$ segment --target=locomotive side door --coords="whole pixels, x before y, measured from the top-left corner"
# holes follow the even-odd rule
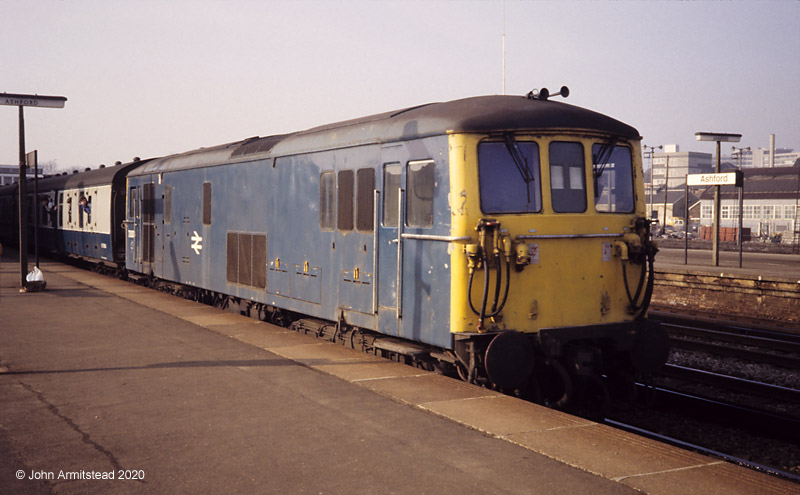
[[[402,233],[404,222],[404,191],[402,187],[404,183],[404,168],[402,164],[404,149],[402,145],[389,145],[382,149],[382,163],[380,172],[378,216],[376,239],[378,258],[378,330],[385,334],[398,336],[402,317],[402,272],[401,268],[402,248]]]

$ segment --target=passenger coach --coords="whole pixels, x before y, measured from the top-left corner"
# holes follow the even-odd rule
[[[38,208],[39,234],[39,248],[41,253],[54,253],[81,258],[115,267],[124,264],[124,229],[122,225],[125,213],[125,177],[128,170],[140,164],[138,161],[127,164],[43,178],[38,180],[39,198],[35,201],[32,181],[27,182],[28,245],[32,250],[34,241],[33,229],[35,217],[34,209]],[[17,185],[0,188],[0,227],[5,234],[7,242],[17,242],[18,222],[17,203]]]

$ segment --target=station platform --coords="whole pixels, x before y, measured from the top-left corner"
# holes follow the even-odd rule
[[[665,272],[722,275],[726,277],[749,277],[754,278],[761,277],[766,280],[789,281],[800,284],[800,254],[779,254],[752,252],[742,252],[742,268],[739,267],[739,252],[719,251],[719,266],[714,266],[712,262],[712,252],[708,250],[689,249],[687,253],[681,248],[669,248],[659,247],[659,251],[656,256],[655,270]]]
[[[0,494],[257,493],[306,494],[412,493],[417,494],[583,494],[697,494],[798,493],[796,484],[431,373],[357,352],[288,330],[52,261],[40,263],[48,285],[44,292],[19,293],[18,263],[6,257],[0,264]]]

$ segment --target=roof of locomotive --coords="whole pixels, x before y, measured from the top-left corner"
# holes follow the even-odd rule
[[[368,144],[393,142],[452,133],[489,133],[562,130],[576,132],[591,131],[609,134],[621,139],[641,139],[635,128],[602,114],[566,103],[515,96],[482,96],[438,103],[432,103],[321,126],[290,134],[252,138],[211,148],[205,148],[154,160],[134,170],[130,175],[138,175],[222,164],[227,162],[298,154]]]

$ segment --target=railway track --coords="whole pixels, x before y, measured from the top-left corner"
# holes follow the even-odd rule
[[[688,324],[695,328],[713,330],[736,332],[769,337],[777,335],[779,336],[794,335],[794,342],[800,342],[800,328],[797,323],[768,320],[761,318],[724,314],[694,310],[679,310],[675,308],[660,306],[652,306],[648,313],[648,317],[668,324],[683,325]]]
[[[663,375],[683,380],[694,381],[731,390],[800,403],[800,391],[796,390],[795,383],[800,383],[800,335],[769,326],[750,323],[722,322],[705,318],[697,319],[657,313],[651,316],[661,321],[662,325],[668,332],[673,350],[673,358],[663,371]]]
[[[672,364],[667,364],[658,375],[690,382],[723,388],[730,391],[762,396],[768,398],[800,404],[800,390],[726,375]]]

